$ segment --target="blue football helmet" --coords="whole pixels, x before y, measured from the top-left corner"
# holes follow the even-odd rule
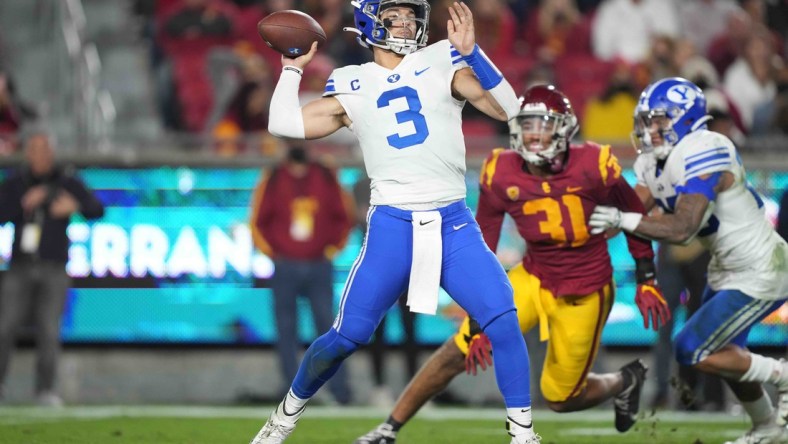
[[[705,128],[706,122],[711,119],[706,110],[706,101],[702,90],[696,85],[688,80],[678,77],[673,77],[660,80],[648,86],[642,93],[634,112],[634,130],[632,136],[633,143],[639,153],[646,153],[653,152],[658,159],[666,158],[674,146],[690,133],[699,129]],[[661,141],[655,146],[652,135],[657,132]]]
[[[354,9],[354,17],[355,27],[347,27],[343,30],[358,33],[356,40],[363,46],[367,48],[374,46],[391,51],[398,54],[406,55],[426,45],[428,36],[428,29],[430,6],[426,0],[354,0],[350,2]],[[414,38],[401,38],[393,36],[387,27],[391,27],[391,22],[380,18],[382,11],[394,6],[403,6],[412,8],[415,14],[416,31]]]

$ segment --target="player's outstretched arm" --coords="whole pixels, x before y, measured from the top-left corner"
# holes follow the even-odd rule
[[[597,206],[590,218],[589,224],[592,228],[593,235],[611,228],[621,228],[628,232],[650,239],[682,244],[691,240],[708,220],[713,209],[714,201],[717,194],[728,189],[735,181],[733,174],[727,171],[722,171],[691,179],[684,187],[686,191],[679,196],[673,213],[653,216],[646,216],[636,213],[622,212],[616,208],[604,206]]]
[[[468,101],[475,107],[486,114],[498,120],[506,121],[516,116],[519,110],[519,101],[511,86],[497,69],[476,44],[472,12],[464,2],[455,3],[449,8],[450,18],[447,23],[448,38],[450,42],[461,55],[470,68],[457,71],[452,82],[452,88],[454,96]]]
[[[269,115],[269,132],[277,136],[301,139],[312,139],[324,137],[334,132],[349,123],[343,108],[337,99],[330,97],[317,99],[301,107],[298,96],[298,91],[304,67],[311,61],[317,50],[317,43],[315,42],[308,53],[296,58],[282,57],[283,70],[272,96]]]

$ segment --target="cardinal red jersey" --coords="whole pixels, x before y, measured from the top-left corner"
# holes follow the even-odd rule
[[[526,242],[526,251],[523,262],[525,269],[539,278],[543,286],[558,296],[590,294],[610,282],[613,274],[605,234],[591,235],[588,226],[588,220],[597,204],[615,205],[626,211],[643,212],[643,207],[633,190],[621,176],[621,168],[608,146],[601,147],[592,143],[570,146],[565,166],[562,171],[548,178],[533,175],[528,172],[523,158],[512,150],[495,149],[483,165],[480,180],[480,194],[477,218],[486,242],[492,250],[496,249],[504,216],[507,212],[515,222],[519,233]],[[654,257],[650,242],[638,238],[628,237],[629,250],[635,258]]]

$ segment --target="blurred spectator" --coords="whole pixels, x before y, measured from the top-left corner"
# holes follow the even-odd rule
[[[725,118],[730,118],[731,123],[736,126],[729,131],[723,133],[739,145],[743,142],[745,128],[738,110],[731,100],[720,87],[719,76],[712,64],[706,58],[699,56],[694,56],[685,62],[682,66],[680,76],[690,80],[703,90],[707,98],[707,108],[720,110],[726,114]]]
[[[681,20],[682,35],[691,41],[699,54],[706,54],[712,40],[726,30],[726,21],[730,13],[739,9],[735,0],[684,0],[679,3],[679,16]]]
[[[300,146],[293,146],[288,151],[286,160],[274,167],[255,189],[251,219],[251,227],[255,245],[273,260],[275,268],[270,284],[274,299],[274,309],[278,339],[277,344],[281,367],[282,386],[280,394],[284,396],[298,369],[297,357],[301,342],[297,326],[298,322],[297,298],[301,295],[309,300],[316,331],[327,331],[333,323],[334,273],[332,257],[343,247],[355,217],[350,198],[342,191],[334,171],[308,159],[306,150]],[[346,404],[352,400],[345,369],[340,369],[328,384],[337,403]]]
[[[16,150],[17,136],[20,129],[25,122],[35,118],[36,116],[35,112],[16,97],[14,83],[10,76],[7,72],[0,70],[0,155],[8,155]]]
[[[708,129],[724,135],[733,141],[737,148],[742,146],[745,140],[745,136],[736,125],[732,117],[728,101],[724,94],[721,90],[713,88],[703,90],[707,103],[707,112],[713,118],[708,124]]]
[[[769,28],[770,29],[780,34],[784,40],[788,38],[788,0],[772,0],[767,2],[766,9],[766,21]],[[788,57],[788,54],[783,54],[783,56]],[[783,50],[788,49],[784,47]]]
[[[633,112],[638,100],[637,89],[634,85],[630,68],[625,63],[619,63],[610,79],[606,89],[600,97],[592,99],[587,103],[584,114],[584,125],[581,126],[582,138],[586,140],[594,140],[600,142],[628,142],[633,129]]]
[[[724,75],[723,88],[736,105],[740,113],[745,126],[748,130],[752,127],[754,114],[756,108],[774,99],[776,95],[775,68],[775,62],[779,59],[775,54],[771,37],[767,30],[759,27],[748,38],[742,53],[727,70]]]
[[[273,154],[270,149],[273,145],[269,143],[268,124],[268,110],[273,92],[273,85],[271,79],[271,72],[262,57],[255,54],[249,54],[241,57],[241,71],[239,84],[220,120],[213,128],[213,133],[216,143],[216,151],[223,156],[229,156],[251,150],[243,143],[242,136],[246,136],[255,135],[254,139],[263,142],[257,150],[269,155]]]
[[[605,0],[600,4],[592,25],[592,45],[594,53],[599,59],[608,60],[621,59],[632,64],[643,61],[647,57],[652,38],[659,35],[666,35],[672,37],[679,37],[679,20],[673,0]]]
[[[471,2],[477,44],[484,49],[486,54],[499,66],[507,63],[514,53],[515,42],[517,31],[517,24],[514,16],[503,0],[485,0]],[[444,21],[443,28],[447,27]]]
[[[725,30],[720,34],[714,37],[708,48],[706,55],[717,71],[721,75],[726,72],[729,66],[744,52],[744,48],[752,33],[753,23],[750,15],[738,7],[727,15]]]
[[[649,83],[664,78],[677,76],[679,72],[679,68],[675,57],[677,44],[675,39],[666,35],[661,35],[653,38],[649,54],[645,62],[651,78]]]
[[[788,135],[788,66],[784,65],[778,72],[776,77],[777,85],[777,93],[774,99],[763,104],[755,109],[753,120],[753,126],[751,129],[751,134],[761,134]]]
[[[71,216],[77,212],[88,219],[100,218],[104,213],[104,206],[73,172],[55,165],[53,141],[45,130],[30,131],[25,142],[26,164],[0,185],[0,223],[12,222],[15,227],[12,258],[9,269],[5,274],[0,295],[0,397],[2,391],[18,327],[32,308],[36,326],[37,358],[35,390],[38,402],[45,406],[60,406],[63,402],[56,392],[56,376],[60,347],[60,320],[71,281],[66,272],[69,244],[67,229]]]
[[[590,20],[581,14],[572,0],[542,0],[538,8],[528,15],[527,23],[523,28],[524,38],[530,52],[540,60],[547,62],[551,62],[564,53],[583,53],[590,54]]]
[[[192,39],[200,37],[228,37],[232,31],[232,22],[225,12],[218,6],[220,2],[216,0],[182,0],[182,6],[170,15],[164,24],[164,31],[168,37],[183,39]]]
[[[352,10],[349,2],[345,0],[304,0],[301,6],[302,10],[314,18],[326,33],[327,41],[329,44],[342,32],[342,28],[344,24],[343,20],[346,12],[351,12]]]

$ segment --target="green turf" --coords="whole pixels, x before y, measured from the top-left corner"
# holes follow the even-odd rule
[[[269,409],[212,409],[184,407],[167,409],[155,408],[74,408],[52,411],[29,408],[0,408],[0,444],[116,444],[146,443],[155,444],[202,444],[247,443],[260,427]],[[744,418],[715,415],[697,416],[665,414],[644,418],[627,434],[617,434],[612,426],[612,414],[606,411],[561,415],[538,411],[534,414],[536,430],[543,436],[543,444],[671,443],[706,444],[722,443],[739,435],[748,428]],[[503,421],[492,419],[498,414],[489,410],[436,410],[423,414],[403,429],[398,440],[399,444],[486,443],[509,444],[503,428]],[[341,410],[323,408],[309,410],[287,443],[292,444],[342,443],[347,444],[376,425],[386,412],[365,409]],[[458,415],[461,419],[443,419]]]

